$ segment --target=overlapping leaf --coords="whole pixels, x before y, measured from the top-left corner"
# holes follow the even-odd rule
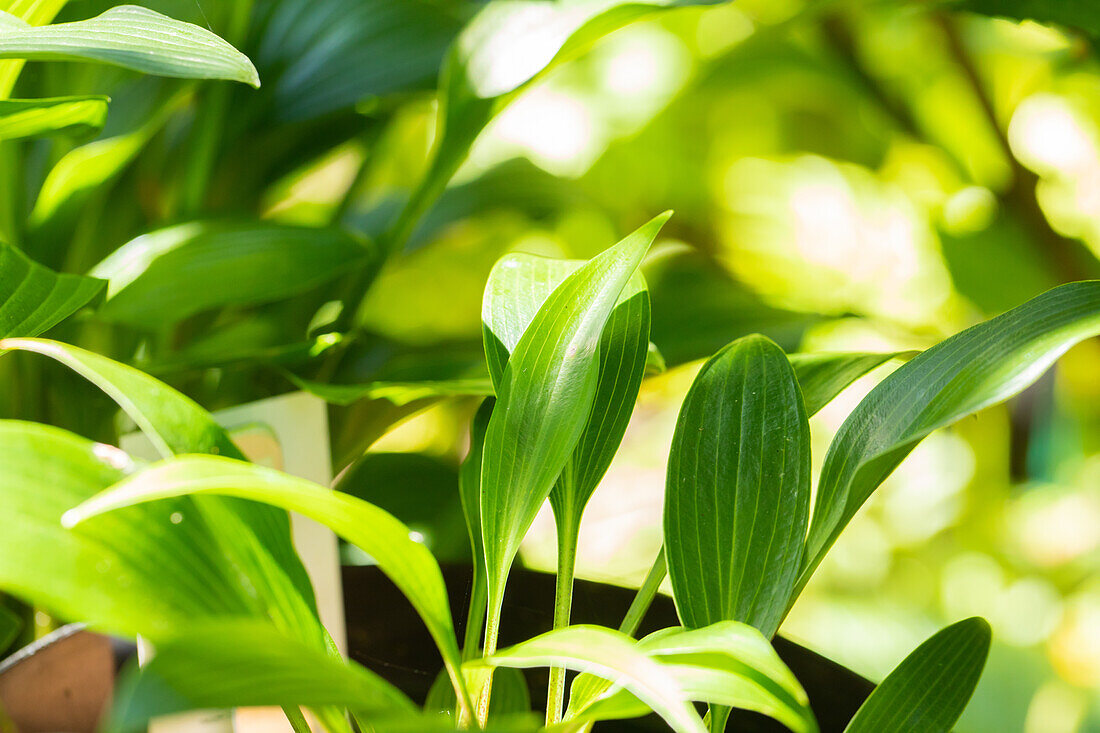
[[[637,648],[636,642],[620,632],[597,626],[578,625],[555,630],[502,650],[486,658],[467,664],[523,668],[557,666],[607,679],[629,691],[665,720],[678,733],[704,733],[705,728],[670,671]]]
[[[196,25],[175,20],[140,6],[125,5],[113,8],[94,18],[82,21],[35,27],[10,14],[0,12],[0,58],[36,60],[84,60],[115,65],[154,75],[187,78],[233,80],[259,87],[259,78],[249,59],[213,33]]]
[[[770,638],[777,630],[799,570],[810,506],[810,443],[807,417],[794,371],[781,349],[762,335],[741,338],[716,354],[700,371],[683,403],[671,447],[665,502],[665,546],[676,605],[683,624],[694,629],[727,619],[752,624]]]
[[[128,506],[177,496],[211,494],[261,502],[299,513],[323,524],[370,555],[417,609],[441,652],[456,689],[465,689],[458,671],[460,658],[446,591],[440,568],[427,548],[411,539],[407,527],[391,515],[366,502],[275,470],[227,458],[195,455],[166,460],[134,474],[67,513],[63,521],[71,527],[99,514]]]
[[[103,128],[107,113],[107,98],[102,96],[74,96],[38,99],[0,100],[0,140],[11,140],[63,133],[73,137],[90,137]]]
[[[73,533],[62,528],[61,514],[107,488],[135,468],[126,453],[52,427],[17,421],[0,421],[0,493],[5,511],[0,512],[0,588],[68,619],[86,620],[103,629],[129,635],[141,633],[156,639],[192,621],[219,616],[247,616],[253,613],[252,605],[218,552],[203,517],[182,500],[124,510],[90,523]]]
[[[663,214],[647,224],[573,273],[550,294],[518,341],[501,377],[496,406],[487,427],[481,477],[481,511],[490,597],[490,614],[500,606],[507,574],[522,539],[584,431],[597,390],[599,371],[599,341],[611,312],[655,236],[670,214]]]
[[[47,330],[89,303],[103,290],[105,283],[101,280],[77,275],[57,273],[33,261],[16,248],[0,242],[0,338],[34,336]]]
[[[299,294],[342,274],[349,267],[369,264],[374,249],[343,231],[252,222],[236,224],[216,223],[187,223],[141,236],[122,246],[92,270],[93,275],[109,281],[107,299],[100,312],[101,317],[145,328],[154,328],[215,307],[269,302]]]
[[[701,629],[668,629],[655,633],[638,643],[637,648],[665,666],[677,680],[688,699],[755,711],[773,717],[795,732],[816,731],[817,727],[804,690],[761,633],[753,627],[736,622],[721,622]],[[580,675],[575,682],[566,721],[588,722],[611,717],[634,717],[648,711],[625,690],[617,690],[608,682],[589,675]]]
[[[927,434],[1015,395],[1037,379],[1060,355],[1077,342],[1100,332],[1100,281],[1083,281],[1057,287],[1002,315],[968,329],[926,350],[888,376],[857,406],[838,431],[825,458],[798,588],[803,587],[839,534],[870,495]]]
[[[210,453],[239,458],[243,456],[224,431],[205,410],[188,398],[159,381],[133,368],[77,347],[43,339],[0,339],[0,348],[34,352],[58,361],[84,377],[114,400],[148,438],[157,452],[164,457],[182,453]],[[288,618],[308,629],[313,626],[313,591],[307,575],[291,543],[289,520],[285,512],[250,502],[205,501],[198,506],[208,521],[215,522],[223,531],[215,536],[223,551],[251,570],[254,582],[269,589],[269,600],[288,613]],[[297,592],[276,589],[290,583]]]
[[[845,733],[878,733],[884,731],[905,731],[909,733],[945,733],[950,730],[966,708],[983,670],[990,646],[991,630],[985,619],[974,617],[956,623],[943,629],[924,642],[894,669],[863,704],[847,727]]]
[[[606,471],[621,441],[634,406],[649,356],[649,332],[650,306],[644,280],[637,272],[621,293],[601,336],[598,385],[590,417],[571,457],[551,495],[556,515],[563,521],[578,524],[585,505]],[[556,260],[521,254],[506,256],[495,265],[486,286],[482,315],[486,356],[494,383],[498,385],[511,352],[551,292],[569,275],[581,267],[582,261]]]
[[[194,624],[157,643],[156,655],[139,670],[132,670],[123,680],[111,711],[109,726],[117,730],[142,730],[152,717],[193,710],[266,705],[319,707],[329,705],[345,706],[366,721],[413,717],[418,713],[412,702],[391,684],[354,662],[347,662],[286,636],[262,621],[228,620]]]

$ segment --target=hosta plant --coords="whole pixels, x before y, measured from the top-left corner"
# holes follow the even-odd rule
[[[770,644],[808,580],[858,509],[924,436],[1024,390],[1070,345],[1100,332],[1100,281],[1066,284],[918,354],[788,354],[766,336],[748,335],[721,348],[703,365],[682,404],[667,468],[662,550],[618,629],[570,623],[578,531],[585,508],[620,445],[644,377],[661,368],[660,343],[651,343],[651,302],[640,267],[670,214],[661,214],[587,262],[512,254],[497,262],[484,286],[482,368],[469,374],[357,379],[371,344],[362,306],[384,265],[402,253],[489,121],[525,89],[608,33],[642,16],[696,2],[551,2],[528,0],[458,3],[419,26],[402,13],[422,2],[315,3],[344,29],[383,39],[401,31],[414,60],[382,80],[362,77],[356,50],[340,47],[340,34],[301,21],[314,4],[294,1],[227,4],[225,27],[274,75],[257,94],[208,80],[260,83],[250,59],[210,31],[132,6],[51,25],[62,0],[0,1],[0,342],[0,366],[13,386],[0,428],[0,590],[55,616],[150,642],[156,654],[124,679],[105,725],[138,730],[155,716],[199,708],[280,705],[296,730],[307,730],[306,710],[325,730],[585,730],[602,721],[656,713],[673,731],[723,731],[732,708],[756,711],[798,732],[818,729],[807,694]],[[333,402],[336,466],[351,465],[404,408],[456,395],[481,397],[458,487],[475,570],[463,638],[459,640],[440,563],[399,518],[368,501],[248,461],[210,414],[184,391],[210,404],[227,392],[238,400],[291,389],[296,384]],[[291,541],[287,511],[311,517],[363,551],[408,599],[438,650],[443,681],[425,707],[365,666],[343,660],[319,619],[313,588]],[[370,167],[358,171],[345,199],[311,223],[261,218],[267,179],[321,157],[323,140],[378,139],[396,114],[388,107],[438,72],[440,114],[428,165],[384,226],[353,231],[343,214]],[[947,731],[962,713],[983,669],[991,633],[981,619],[966,619],[933,634],[881,683],[848,725],[850,731]],[[512,566],[537,512],[549,500],[558,529],[558,571],[552,630],[508,647],[498,645]],[[111,120],[113,96],[55,92],[56,78],[37,81],[50,94],[8,99],[27,59],[102,64],[186,81],[106,80],[143,86],[128,126],[81,145]],[[859,377],[895,358],[905,361],[858,404],[832,442],[813,498],[808,418]],[[637,639],[640,624],[667,576],[681,624]],[[544,718],[516,707],[530,697],[514,668],[550,667]],[[149,463],[116,448],[118,411],[148,438],[160,460]],[[295,64],[321,60],[327,74],[312,85]],[[363,116],[355,105],[368,97],[380,106],[378,117]],[[149,185],[148,170],[166,171],[162,187]],[[16,623],[0,614],[0,640]]]

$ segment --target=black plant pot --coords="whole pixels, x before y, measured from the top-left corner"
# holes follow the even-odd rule
[[[347,567],[343,568],[343,576],[350,656],[389,680],[419,702],[423,702],[443,662],[407,599],[374,567]],[[873,683],[824,657],[779,636],[774,641],[775,649],[805,687],[822,733],[840,733],[873,688]],[[554,576],[516,568],[511,574],[505,600],[499,645],[507,646],[551,629],[555,584]],[[634,597],[635,590],[579,580],[575,585],[572,622],[617,627]],[[471,576],[470,566],[452,565],[443,568],[459,638],[462,638]],[[658,596],[638,631],[641,635],[679,624],[673,603],[669,597]],[[743,733],[782,733],[788,729],[764,716],[735,710],[728,728]],[[603,731],[668,731],[655,715],[645,719],[605,722],[596,727]],[[528,670],[527,675],[535,707],[543,701],[548,679],[547,670]]]
[[[0,662],[0,702],[11,715],[19,733],[34,733],[63,730],[72,733],[94,733],[96,714],[107,706],[117,672],[135,655],[134,644],[85,631],[74,624]],[[442,664],[438,654],[419,617],[394,585],[375,567],[344,567],[343,573],[350,657],[374,670],[422,704]],[[783,638],[775,639],[775,648],[805,687],[823,733],[841,732],[874,685],[838,664]],[[550,630],[555,581],[551,575],[518,569],[510,577],[500,642],[504,646]],[[633,598],[634,590],[578,580],[574,592],[573,621],[617,627]],[[470,567],[456,565],[443,568],[460,639],[468,601]],[[678,624],[672,600],[658,596],[639,630],[643,634]],[[781,733],[787,729],[763,716],[735,711],[729,729],[745,733]],[[617,731],[668,731],[658,718],[652,716],[642,719],[601,723],[598,729],[610,733]],[[534,705],[539,705],[548,681],[546,670],[527,671]]]

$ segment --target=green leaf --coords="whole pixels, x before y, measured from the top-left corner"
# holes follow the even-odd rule
[[[235,497],[268,504],[299,513],[329,527],[340,536],[364,550],[408,598],[422,618],[441,652],[455,688],[465,690],[459,671],[460,658],[446,591],[440,568],[427,548],[411,539],[407,527],[388,513],[364,501],[269,468],[221,457],[196,455],[165,460],[134,474],[67,513],[63,521],[71,527],[91,517],[123,507],[177,496],[209,494]]]
[[[63,133],[73,137],[89,137],[101,131],[106,119],[108,98],[103,96],[72,96],[38,99],[0,100],[0,140],[11,140]]]
[[[657,217],[573,273],[551,293],[521,337],[503,371],[495,407],[486,432],[481,481],[481,511],[490,597],[490,619],[499,609],[508,572],[523,537],[585,430],[598,386],[600,338],[612,310],[669,213]]]
[[[678,733],[703,733],[705,728],[677,681],[670,671],[640,650],[636,642],[620,632],[604,627],[577,625],[551,631],[503,650],[483,659],[470,662],[468,666],[512,667],[521,668],[557,666],[607,679],[627,690],[645,703]]]
[[[34,352],[53,359],[75,371],[108,395],[132,419],[162,457],[183,453],[212,453],[243,459],[243,455],[209,414],[190,399],[161,382],[136,369],[74,346],[43,339],[0,339],[0,348]],[[291,542],[289,518],[286,513],[253,503],[235,501],[222,508],[223,502],[208,502],[198,506],[208,521],[214,522],[225,530],[217,538],[222,550],[251,568],[253,582],[267,588],[277,603],[307,629],[311,626],[313,598],[312,586]],[[276,590],[273,584],[282,586],[282,573],[297,590],[295,595]],[[257,545],[247,548],[242,544],[253,539]],[[306,607],[299,606],[299,600],[305,601]]]
[[[493,386],[490,380],[483,378],[464,378],[448,380],[403,381],[399,382],[381,381],[358,384],[329,384],[304,379],[289,373],[288,378],[297,386],[316,395],[329,403],[345,406],[363,399],[379,399],[386,400],[398,407],[423,399],[463,396],[492,396]]]
[[[495,671],[493,693],[490,703],[489,716],[489,724],[499,723],[519,714],[529,714],[531,710],[530,694],[524,674],[519,669],[506,668]],[[457,702],[453,688],[444,670],[438,675],[429,691],[424,707],[425,712],[439,714],[450,717],[455,715]]]
[[[486,430],[495,405],[495,398],[484,399],[473,419],[470,430],[470,449],[459,470],[459,492],[465,521],[470,541],[473,561],[470,597],[463,654],[465,660],[479,653],[481,636],[485,618],[488,589],[480,506],[482,462]]]
[[[56,234],[51,227],[67,221],[88,198],[123,171],[188,97],[181,90],[157,105],[155,111],[146,117],[137,128],[124,133],[93,141],[69,151],[51,168],[39,191],[29,218],[30,231],[39,240],[48,240]]]
[[[266,705],[319,707],[329,705],[347,706],[366,721],[417,715],[417,709],[405,695],[382,678],[354,662],[347,662],[289,637],[263,622],[244,620],[225,620],[191,625],[156,644],[155,655],[139,669],[133,668],[123,679],[111,710],[109,726],[119,730],[143,729],[152,717],[192,710]]]
[[[46,425],[5,420],[0,425],[0,544],[0,588],[63,618],[86,621],[103,630],[129,635],[142,634],[156,639],[198,619],[222,616],[247,616],[253,613],[246,594],[221,557],[203,517],[183,500],[130,509],[88,523],[78,531],[67,531],[61,524],[61,514],[121,480],[135,466],[124,452]]]
[[[589,419],[569,461],[550,496],[557,519],[578,526],[584,508],[607,469],[624,435],[652,349],[655,369],[661,363],[659,353],[649,342],[650,305],[644,279],[636,272],[620,295],[600,337],[598,385]],[[581,260],[557,260],[522,254],[503,257],[494,267],[486,286],[482,312],[483,334],[490,373],[498,386],[510,354],[552,291],[584,264]]]
[[[0,58],[35,60],[80,60],[110,64],[154,75],[184,78],[233,80],[259,87],[259,78],[249,59],[213,33],[196,25],[175,20],[139,6],[126,5],[113,8],[93,19],[43,26],[33,26],[9,14],[0,12]]]
[[[948,733],[965,709],[984,669],[992,637],[989,625],[983,618],[974,617],[956,623],[941,630],[924,642],[894,669],[863,704],[847,727],[845,733],[879,733],[885,731],[905,731],[909,733]]]
[[[1060,0],[1054,3],[1047,0],[956,0],[950,7],[991,16],[1002,17],[1018,21],[1031,20],[1047,24],[1055,24],[1081,30],[1094,37],[1100,37],[1100,8],[1091,0]]]
[[[666,629],[643,639],[637,647],[670,670],[688,699],[760,712],[779,721],[796,733],[817,731],[817,727],[805,691],[762,634],[753,627],[728,620],[696,630]],[[631,704],[629,692],[611,689],[610,683],[583,674],[575,683],[567,720],[587,721],[615,716],[632,717],[644,711]]]
[[[914,357],[879,383],[846,419],[834,439],[825,458],[807,542],[807,548],[797,589],[802,588],[848,522],[873,492],[925,436],[967,416],[1012,397],[1034,382],[1058,357],[1076,343],[1100,332],[1100,281],[1083,281],[1057,287],[998,317],[965,330]]]
[[[391,98],[395,95],[431,88],[438,76],[440,62],[452,40],[466,20],[467,3],[430,0],[285,0],[256,7],[259,44],[253,55],[275,100],[270,114],[280,121],[314,119],[374,98]]]
[[[3,0],[0,4],[0,10],[16,17],[32,25],[42,25],[50,22],[63,7],[68,0]],[[0,61],[0,99],[8,98],[25,62],[21,60]]]
[[[89,303],[103,290],[105,282],[93,278],[70,274],[60,274],[30,259],[18,249],[0,242],[0,338],[34,336],[47,330]]]
[[[785,614],[788,599],[798,576],[810,506],[810,439],[806,412],[794,372],[783,351],[765,336],[748,336],[733,342],[705,363],[686,396],[677,423],[669,458],[664,519],[665,542],[669,573],[678,612],[685,626],[697,628],[728,619],[751,624],[771,638]]]
[[[909,359],[918,352],[913,351],[884,353],[826,353],[792,354],[788,356],[802,391],[808,417],[815,414],[855,381],[879,366],[895,358]]]
[[[23,623],[19,616],[5,606],[0,605],[0,654],[5,653],[15,641],[23,627]]]
[[[439,84],[441,113],[431,165],[397,221],[387,243],[390,251],[403,245],[423,213],[431,206],[468,154],[475,139],[496,114],[524,90],[554,68],[584,52],[605,35],[646,16],[672,7],[713,4],[720,0],[573,0],[497,0],[487,3],[456,39],[443,63]]]
[[[151,330],[213,308],[269,302],[303,293],[342,274],[350,267],[370,262],[374,251],[344,231],[253,222],[228,224],[191,222],[143,235],[120,247],[92,270],[93,275],[109,281],[107,299],[99,313],[104,318]]]

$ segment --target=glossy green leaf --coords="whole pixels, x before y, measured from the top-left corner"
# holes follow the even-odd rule
[[[909,359],[917,353],[913,351],[884,353],[796,353],[788,356],[803,394],[808,417],[815,414],[855,381],[881,365],[896,358]]]
[[[249,59],[212,32],[193,24],[178,21],[142,7],[126,5],[113,8],[94,18],[82,21],[35,27],[7,13],[0,13],[0,58],[35,60],[79,60],[111,64],[154,75],[187,78],[232,80],[259,87],[259,78]]]
[[[78,275],[57,273],[27,257],[17,248],[0,242],[0,338],[34,336],[47,330],[89,303],[103,290],[105,283],[101,280]]]
[[[655,368],[660,364],[659,353],[649,342],[650,306],[644,280],[637,272],[622,291],[600,338],[598,384],[590,417],[571,457],[551,495],[556,517],[577,526],[588,500],[606,471],[621,441],[634,406],[652,346]],[[495,384],[499,384],[510,354],[551,292],[582,265],[583,261],[557,260],[514,253],[503,258],[494,266],[486,286],[482,313],[483,335],[490,372]]]
[[[761,633],[750,625],[726,621],[697,630],[665,629],[638,642],[638,648],[666,667],[677,680],[688,699],[759,712],[779,721],[796,733],[816,731],[817,727],[804,690]],[[608,682],[583,674],[575,682],[567,720],[586,721],[611,717],[632,717],[643,712],[624,690],[614,690]]]
[[[806,412],[793,369],[781,349],[764,336],[748,336],[732,343],[705,363],[684,400],[674,434],[668,467],[664,520],[666,555],[677,609],[685,626],[697,628],[721,621],[740,621],[756,627],[770,638],[785,614],[787,601],[798,576],[810,506],[810,440]]]
[[[120,247],[92,270],[92,275],[109,281],[107,299],[99,313],[104,318],[151,329],[218,307],[268,302],[294,296],[339,276],[350,267],[370,263],[374,250],[342,230],[287,226],[255,222],[235,224],[191,222],[143,235]]]
[[[1031,20],[1041,23],[1060,25],[1084,31],[1094,37],[1100,38],[1100,8],[1091,0],[1060,0],[1056,3],[1045,0],[956,0],[950,5],[957,8],[995,17],[1009,18],[1016,21]]]
[[[104,630],[129,635],[142,634],[156,639],[196,620],[221,616],[247,616],[253,613],[247,596],[220,555],[204,518],[183,500],[129,509],[93,521],[76,531],[63,529],[61,514],[111,486],[136,467],[125,453],[56,428],[33,423],[0,420],[0,536],[0,588],[66,619],[87,621]]]
[[[488,657],[467,664],[523,668],[557,666],[607,679],[627,690],[645,703],[678,733],[703,733],[705,728],[672,673],[638,648],[638,643],[624,634],[604,627],[577,625],[552,631],[504,649]]]
[[[925,436],[982,409],[1008,399],[1035,381],[1060,355],[1077,342],[1100,333],[1100,281],[1083,281],[1057,287],[998,317],[965,330],[921,353],[888,376],[862,401],[843,423],[825,457],[798,588],[803,587],[839,534],[872,493]]]
[[[81,375],[114,400],[146,436],[162,457],[183,453],[211,453],[238,458],[244,458],[220,425],[196,403],[163,383],[136,369],[74,346],[43,339],[0,339],[0,348],[33,352],[54,359]],[[217,537],[223,551],[252,567],[253,581],[267,586],[281,607],[294,610],[293,616],[308,629],[311,625],[313,597],[311,584],[291,542],[289,519],[285,512],[253,503],[235,501],[228,503],[229,513],[217,501],[200,504],[208,520],[219,524],[225,531]],[[276,591],[273,585],[281,585],[283,572],[298,592]],[[243,543],[253,541],[257,544],[249,548]]]
[[[366,721],[415,716],[418,710],[404,694],[376,674],[353,662],[347,662],[286,636],[262,621],[228,620],[193,624],[156,644],[156,654],[139,669],[133,669],[122,681],[110,714],[109,726],[117,730],[143,729],[152,717],[193,710],[267,705],[317,707],[331,705],[347,706]]]
[[[41,25],[49,23],[64,6],[68,0],[0,0],[0,10],[32,25]],[[8,97],[25,63],[22,59],[0,61],[0,100]]]
[[[481,481],[481,511],[490,597],[490,618],[499,607],[509,569],[521,541],[585,430],[598,386],[600,338],[612,310],[669,213],[656,218],[570,275],[547,298],[517,343],[503,371],[495,407],[486,432]]]
[[[222,457],[194,455],[166,460],[134,474],[66,514],[63,521],[70,527],[99,514],[128,506],[177,496],[209,494],[235,497],[268,504],[299,513],[323,524],[370,555],[382,570],[408,598],[420,615],[440,650],[456,687],[464,689],[458,670],[460,659],[445,587],[439,566],[427,548],[411,539],[407,527],[388,513],[364,501],[272,469]]]
[[[579,55],[605,35],[657,11],[680,6],[713,4],[721,0],[588,0],[574,1],[548,0],[497,0],[487,3],[456,39],[444,61],[440,78],[441,114],[432,163],[398,220],[388,242],[391,249],[402,246],[423,214],[436,199],[467,156],[474,141],[492,118],[529,86],[557,66]]]
[[[89,137],[101,131],[106,119],[108,98],[101,96],[74,96],[37,99],[0,100],[0,140],[11,140],[63,133],[73,137]]]
[[[974,617],[956,623],[943,629],[924,642],[894,669],[863,704],[847,727],[845,733],[877,733],[895,731],[910,733],[948,733],[965,709],[981,676],[989,651],[991,636],[989,624],[983,619]]]

